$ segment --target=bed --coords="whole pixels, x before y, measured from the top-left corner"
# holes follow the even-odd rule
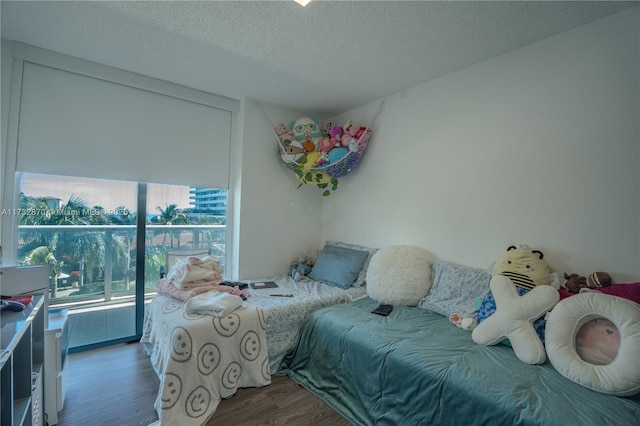
[[[366,298],[351,303],[333,306],[313,312],[303,324],[295,349],[284,358],[278,375],[287,375],[320,398],[354,425],[457,425],[461,424],[540,425],[640,425],[640,396],[618,397],[592,391],[567,379],[556,371],[548,361],[541,365],[529,365],[518,360],[510,347],[504,345],[486,346],[475,344],[469,332],[456,327],[444,316],[418,307],[395,306],[391,314],[385,317],[370,313],[380,303]]]
[[[202,425],[215,411],[221,399],[231,397],[239,387],[260,387],[270,383],[271,374],[276,372],[284,356],[293,348],[299,328],[309,314],[316,310],[332,305],[349,302],[366,296],[365,287],[353,287],[342,289],[311,280],[297,281],[288,276],[278,276],[261,280],[277,282],[278,288],[248,289],[250,296],[238,310],[223,318],[214,318],[208,315],[195,315],[186,313],[182,302],[163,294],[156,295],[149,306],[144,324],[142,342],[161,381],[155,407],[159,417],[159,423],[165,425]],[[290,294],[292,297],[279,297],[272,294]]]

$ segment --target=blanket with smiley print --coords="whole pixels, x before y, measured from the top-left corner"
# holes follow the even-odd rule
[[[159,293],[153,300],[148,309],[141,341],[150,357],[152,364],[161,381],[155,405],[160,425],[204,425],[215,411],[221,399],[231,397],[240,387],[261,387],[271,383],[266,337],[266,326],[262,310],[256,307],[242,306],[222,318],[196,313],[188,313],[183,302]]]

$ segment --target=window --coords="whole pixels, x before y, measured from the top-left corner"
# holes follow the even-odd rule
[[[24,173],[20,175],[20,206],[16,213],[18,217],[18,264],[49,264],[51,268],[50,291],[50,308],[70,308],[75,319],[92,312],[93,319],[80,321],[71,330],[70,347],[92,345],[136,335],[135,303],[139,300],[143,301],[154,294],[167,251],[204,249],[217,256],[224,266],[226,229],[226,190],[163,184],[140,185],[136,182]],[[139,279],[137,260],[138,249],[144,252],[144,270],[143,291],[136,291]],[[144,218],[139,218],[139,206],[144,206]],[[144,235],[144,241],[138,241],[138,235]],[[74,329],[83,331],[74,335]],[[117,314],[113,309],[122,309]]]
[[[88,311],[96,303],[125,305],[135,298],[136,332],[141,333],[145,286],[151,291],[158,276],[162,258],[159,254],[165,247],[209,244],[212,252],[225,261],[226,209],[199,211],[189,198],[190,185],[197,185],[196,192],[207,186],[222,188],[222,196],[229,187],[232,131],[239,101],[14,42],[12,46],[12,73],[4,165],[2,204],[13,209],[10,213],[28,213],[19,217],[0,216],[4,257],[9,263],[43,261],[52,265],[52,305],[71,306],[78,313],[82,302]],[[187,198],[152,201],[158,188],[144,182],[180,185]],[[187,215],[187,223],[153,222],[151,216],[159,216],[158,206],[164,213],[179,212]],[[215,207],[222,208],[223,199],[217,199]]]

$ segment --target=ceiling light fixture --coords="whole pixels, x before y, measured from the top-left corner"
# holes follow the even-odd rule
[[[304,7],[305,6],[312,0],[293,0],[297,3]]]

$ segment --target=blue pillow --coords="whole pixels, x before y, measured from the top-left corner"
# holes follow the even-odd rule
[[[311,271],[308,275],[309,278],[326,284],[344,289],[348,288],[353,284],[361,270],[369,254],[367,251],[363,251],[342,247],[338,247],[325,245]]]
[[[353,284],[353,287],[359,287],[365,284],[366,280],[366,275],[370,261],[372,257],[378,250],[377,248],[371,248],[355,244],[347,243],[339,241],[326,241],[326,245],[331,246],[341,247],[348,248],[361,251],[365,251],[369,253],[358,276]]]

